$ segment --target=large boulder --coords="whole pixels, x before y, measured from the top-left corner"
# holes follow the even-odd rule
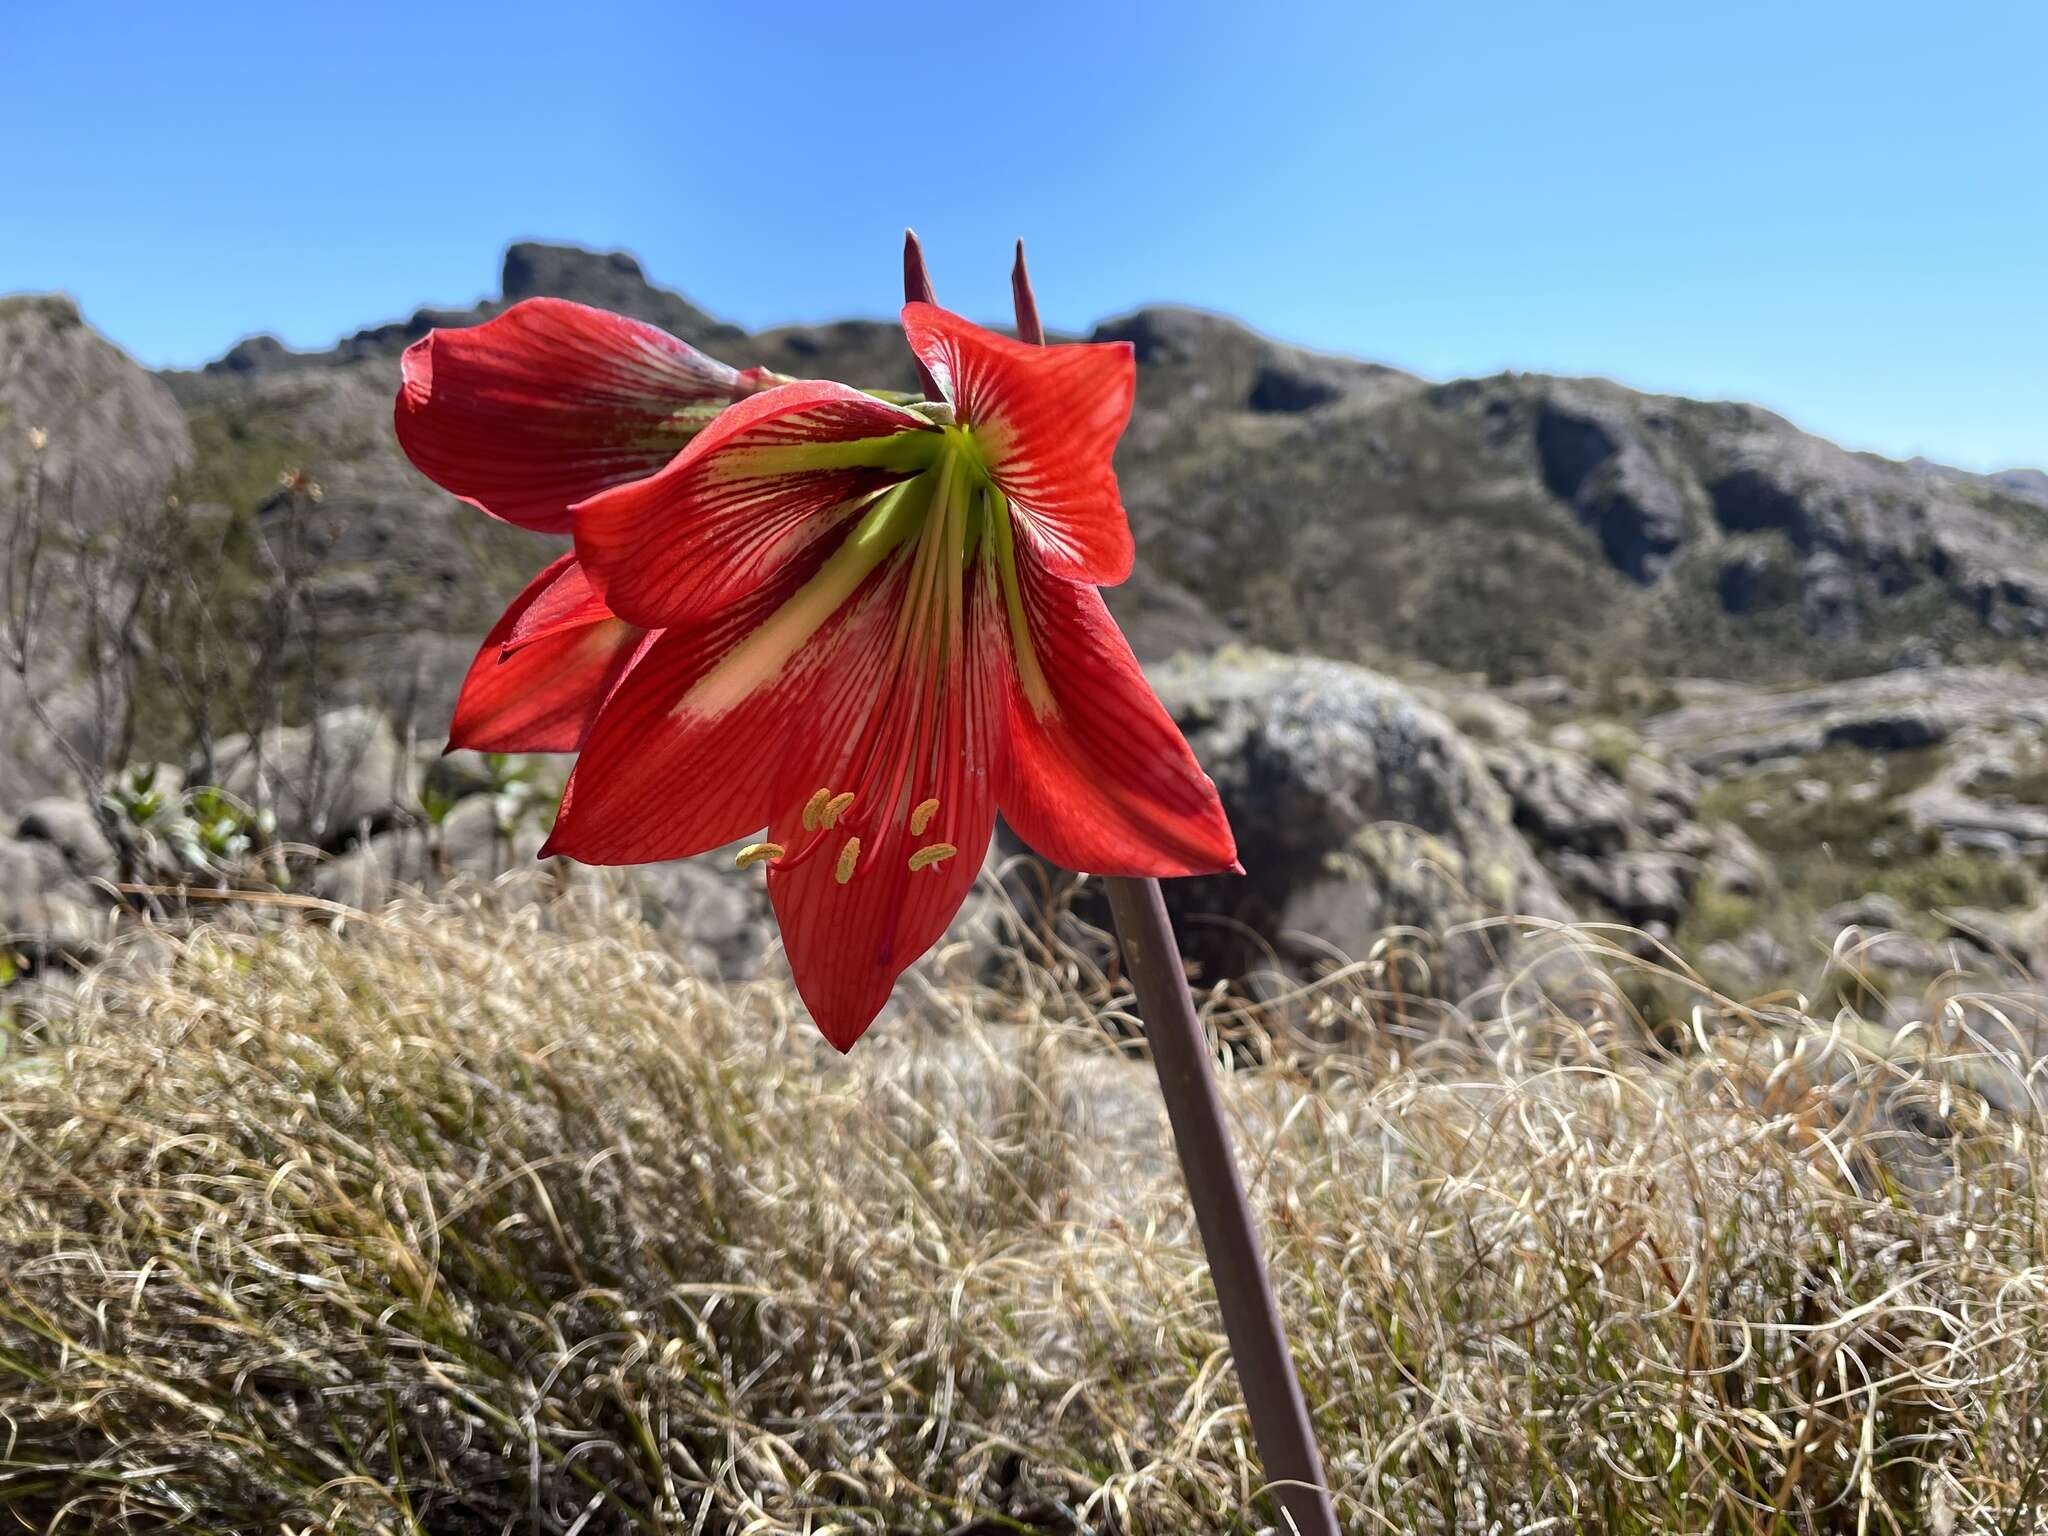
[[[1512,807],[1471,742],[1413,691],[1385,677],[1341,663],[1252,652],[1227,652],[1205,660],[1184,659],[1157,670],[1152,679],[1220,793],[1236,834],[1246,875],[1172,881],[1167,892],[1184,948],[1207,980],[1272,971],[1310,976],[1339,958],[1365,958],[1389,931],[1401,931],[1424,963],[1404,979],[1445,997],[1464,996],[1495,976],[1517,941],[1509,928],[1478,926],[1508,914],[1567,921],[1570,911],[1514,826]]]
[[[371,707],[356,706],[328,712],[304,725],[274,727],[257,734],[226,737],[214,749],[219,785],[251,806],[274,812],[280,839],[336,849],[388,824],[413,795],[411,761],[385,714]]]

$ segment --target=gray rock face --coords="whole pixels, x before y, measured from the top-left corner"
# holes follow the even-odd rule
[[[2016,670],[1978,667],[1930,667],[1891,672],[1793,690],[1771,690],[1729,683],[1681,682],[1682,706],[1647,723],[1647,736],[1703,774],[1808,755],[1837,744],[1893,752],[1938,744],[1969,728],[1998,725],[2048,729],[2048,680]]]
[[[1515,823],[1568,900],[1584,915],[1617,919],[1664,939],[1682,920],[1703,877],[1716,889],[1759,888],[1768,877],[1760,855],[1735,828],[1709,828],[1695,819],[1702,785],[1696,773],[1632,742],[1619,776],[1597,759],[1601,744],[1584,726],[1568,725],[1552,732],[1548,745],[1526,736],[1500,738],[1483,751],[1484,762],[1511,801]]]
[[[1987,477],[2002,489],[2048,505],[2048,472],[2037,468],[2025,468],[1999,472]]]
[[[1623,850],[1601,861],[1573,851],[1557,855],[1553,863],[1571,888],[1658,938],[1667,938],[1684,916],[1697,872],[1697,863],[1678,854],[1653,850]]]
[[[1263,414],[1299,415],[1351,395],[1412,383],[1410,377],[1383,366],[1270,341],[1227,317],[1178,306],[1153,306],[1102,322],[1088,339],[1098,342],[1128,341],[1141,368],[1156,370],[1160,385],[1151,403],[1158,406],[1175,397]]]
[[[0,297],[0,492],[11,498],[31,459],[29,432],[40,429],[48,438],[38,457],[49,497],[88,528],[103,526],[106,515],[125,499],[158,497],[176,472],[190,462],[193,445],[184,415],[165,386],[86,325],[73,302],[60,296]]]
[[[1651,583],[1663,574],[1686,534],[1684,499],[1622,410],[1593,401],[1576,399],[1566,386],[1540,408],[1536,428],[1536,448],[1544,480],[1552,493],[1572,505],[1598,536],[1608,560],[1638,583]]]
[[[78,671],[83,599],[62,549],[101,537],[125,520],[165,515],[162,501],[174,478],[191,460],[194,447],[184,414],[165,386],[85,324],[72,300],[60,296],[0,297],[0,536],[6,536],[12,561],[17,520],[35,516],[49,535],[38,582],[47,605],[27,679],[63,737],[92,757],[105,723]],[[32,717],[12,669],[0,669],[0,806],[14,808],[52,790],[77,791],[62,754]]]
[[[591,252],[571,247],[524,241],[508,247],[502,266],[502,301],[506,306],[531,297],[558,297],[642,319],[702,348],[740,339],[745,334],[736,327],[718,322],[684,298],[650,283],[636,258],[625,252]]]
[[[1877,619],[1879,604],[1924,587],[1944,587],[1994,629],[2028,633],[2039,629],[2048,582],[2037,544],[2020,535],[2008,510],[2014,493],[1999,483],[1954,472],[1935,483],[1914,467],[1856,455],[1789,429],[1775,418],[1752,412],[1746,421],[1731,414],[1727,428],[1706,442],[1701,468],[1714,519],[1726,533],[1774,535],[1799,571],[1797,595],[1808,632],[1827,638],[1851,638]]]
[[[1513,804],[1515,822],[1539,847],[1596,856],[1614,853],[1626,847],[1638,818],[1634,800],[1624,787],[1581,756],[1527,741],[1488,751],[1485,761]]]

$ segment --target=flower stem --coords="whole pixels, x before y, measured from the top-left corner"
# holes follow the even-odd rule
[[[1106,882],[1114,919],[1137,999],[1257,1445],[1284,1528],[1302,1536],[1336,1536],[1337,1528],[1323,1468],[1235,1159],[1205,1036],[1189,989],[1157,879],[1110,878]]]
[[[1147,878],[1109,878],[1106,882],[1115,923],[1138,1001],[1178,1153],[1269,1488],[1292,1536],[1336,1536],[1337,1528],[1322,1464],[1232,1148],[1210,1061],[1210,1051],[1187,982],[1158,880]],[[1045,338],[1020,238],[1016,245],[1012,284],[1019,341],[1042,346]]]

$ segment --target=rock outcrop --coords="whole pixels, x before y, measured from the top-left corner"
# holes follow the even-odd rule
[[[87,755],[96,755],[105,723],[81,658],[85,603],[96,598],[117,610],[126,595],[122,590],[79,591],[72,552],[113,536],[126,521],[177,515],[163,504],[166,493],[195,451],[185,416],[164,384],[87,326],[71,299],[55,295],[0,297],[0,553],[24,579],[32,570],[40,614],[32,629],[26,680],[0,665],[0,809],[17,808],[36,795],[75,787],[50,729]],[[47,713],[49,728],[29,710],[25,686]]]
[[[2007,921],[2032,895],[2031,877],[1987,882],[1983,860],[2021,864],[2048,848],[2048,688],[2025,670],[2048,613],[2048,498],[2035,471],[1988,476],[1843,452],[1756,408],[1645,395],[1607,382],[1512,375],[1434,385],[1398,370],[1281,344],[1216,315],[1158,306],[1106,321],[1092,333],[1137,354],[1140,397],[1118,461],[1142,559],[1110,606],[1158,676],[1238,822],[1252,876],[1176,887],[1192,955],[1208,978],[1270,968],[1297,975],[1412,927],[1442,996],[1482,986],[1510,962],[1499,915],[1609,918],[1690,938],[1761,978],[1779,977],[1817,943],[1811,917],[1911,861],[1947,904]],[[476,641],[510,595],[561,546],[483,518],[422,480],[398,452],[388,426],[400,352],[433,326],[477,323],[525,297],[554,294],[645,318],[735,364],[904,389],[914,375],[896,326],[866,319],[746,333],[650,281],[631,256],[522,244],[507,252],[498,297],[367,328],[318,353],[254,336],[205,369],[152,379],[89,331],[67,300],[0,300],[0,491],[64,482],[105,508],[176,488],[184,516],[232,563],[230,589],[270,592],[291,549],[290,608],[306,669],[265,705],[294,724],[218,741],[195,768],[276,813],[278,834],[331,854],[321,888],[350,903],[451,869],[484,876],[532,851],[532,825],[505,823],[494,769],[420,762],[409,742],[439,732]],[[66,943],[100,915],[91,811],[46,798],[80,793],[0,677],[0,802],[17,884],[0,923]],[[759,901],[706,864],[647,875],[724,971],[745,970],[767,943]],[[57,645],[37,679],[64,731],[101,725]],[[1613,704],[1620,677],[1676,678],[1677,708]],[[1778,834],[1807,827],[1826,856],[1806,860]],[[190,741],[144,739],[142,753],[184,755]],[[207,735],[245,725],[225,708]]]
[[[1589,670],[1794,677],[1877,669],[1910,643],[1960,661],[2014,655],[2039,628],[2048,568],[2039,537],[2048,513],[2023,476],[1986,477],[1845,453],[1756,408],[1645,395],[1602,381],[1511,375],[1434,386],[1396,369],[1282,344],[1218,315],[1161,305],[1102,322],[1091,339],[1129,342],[1139,361],[1139,405],[1119,455],[1125,494],[1144,559],[1110,604],[1148,662],[1233,641],[1377,664],[1421,661],[1501,678]],[[901,389],[915,378],[896,326],[863,320],[744,333],[651,282],[631,256],[522,244],[507,252],[499,298],[366,329],[322,353],[294,353],[260,337],[199,372],[169,377],[197,419],[263,424],[239,445],[309,469],[327,490],[321,587],[353,693],[396,710],[409,695],[426,718],[447,702],[433,675],[547,553],[539,541],[481,523],[412,474],[391,448],[386,423],[399,352],[433,325],[474,324],[520,298],[549,293],[634,314],[736,363]],[[402,617],[432,663],[395,682],[361,661]]]
[[[1391,930],[1415,951],[1423,991],[1460,999],[1498,976],[1516,948],[1517,934],[1495,921],[1507,915],[1566,921],[1571,912],[1515,827],[1511,807],[1475,746],[1413,691],[1383,676],[1339,663],[1252,652],[1227,652],[1210,659],[1184,659],[1155,670],[1152,679],[1224,799],[1248,874],[1171,882],[1168,893],[1184,949],[1205,980],[1270,973],[1308,977],[1344,960],[1365,959]]]

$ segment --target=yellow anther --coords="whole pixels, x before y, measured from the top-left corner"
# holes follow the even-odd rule
[[[817,790],[810,798],[805,807],[802,818],[802,824],[805,830],[814,831],[819,828],[822,815],[832,796],[828,786]]]
[[[833,828],[836,822],[854,803],[856,797],[853,791],[847,791],[831,798],[823,807],[820,819],[821,825],[828,829]]]
[[[838,884],[845,885],[851,880],[859,859],[860,841],[859,837],[849,837],[841,852],[835,870],[835,879]]]
[[[783,845],[771,842],[760,842],[747,845],[739,851],[735,858],[735,867],[744,869],[755,863],[772,860],[781,857],[786,851]]]
[[[913,808],[909,820],[909,830],[912,836],[923,835],[939,808],[940,802],[935,798],[928,798]]]
[[[946,843],[936,843],[919,849],[911,855],[908,862],[910,870],[917,871],[955,856],[959,851],[954,845]]]

